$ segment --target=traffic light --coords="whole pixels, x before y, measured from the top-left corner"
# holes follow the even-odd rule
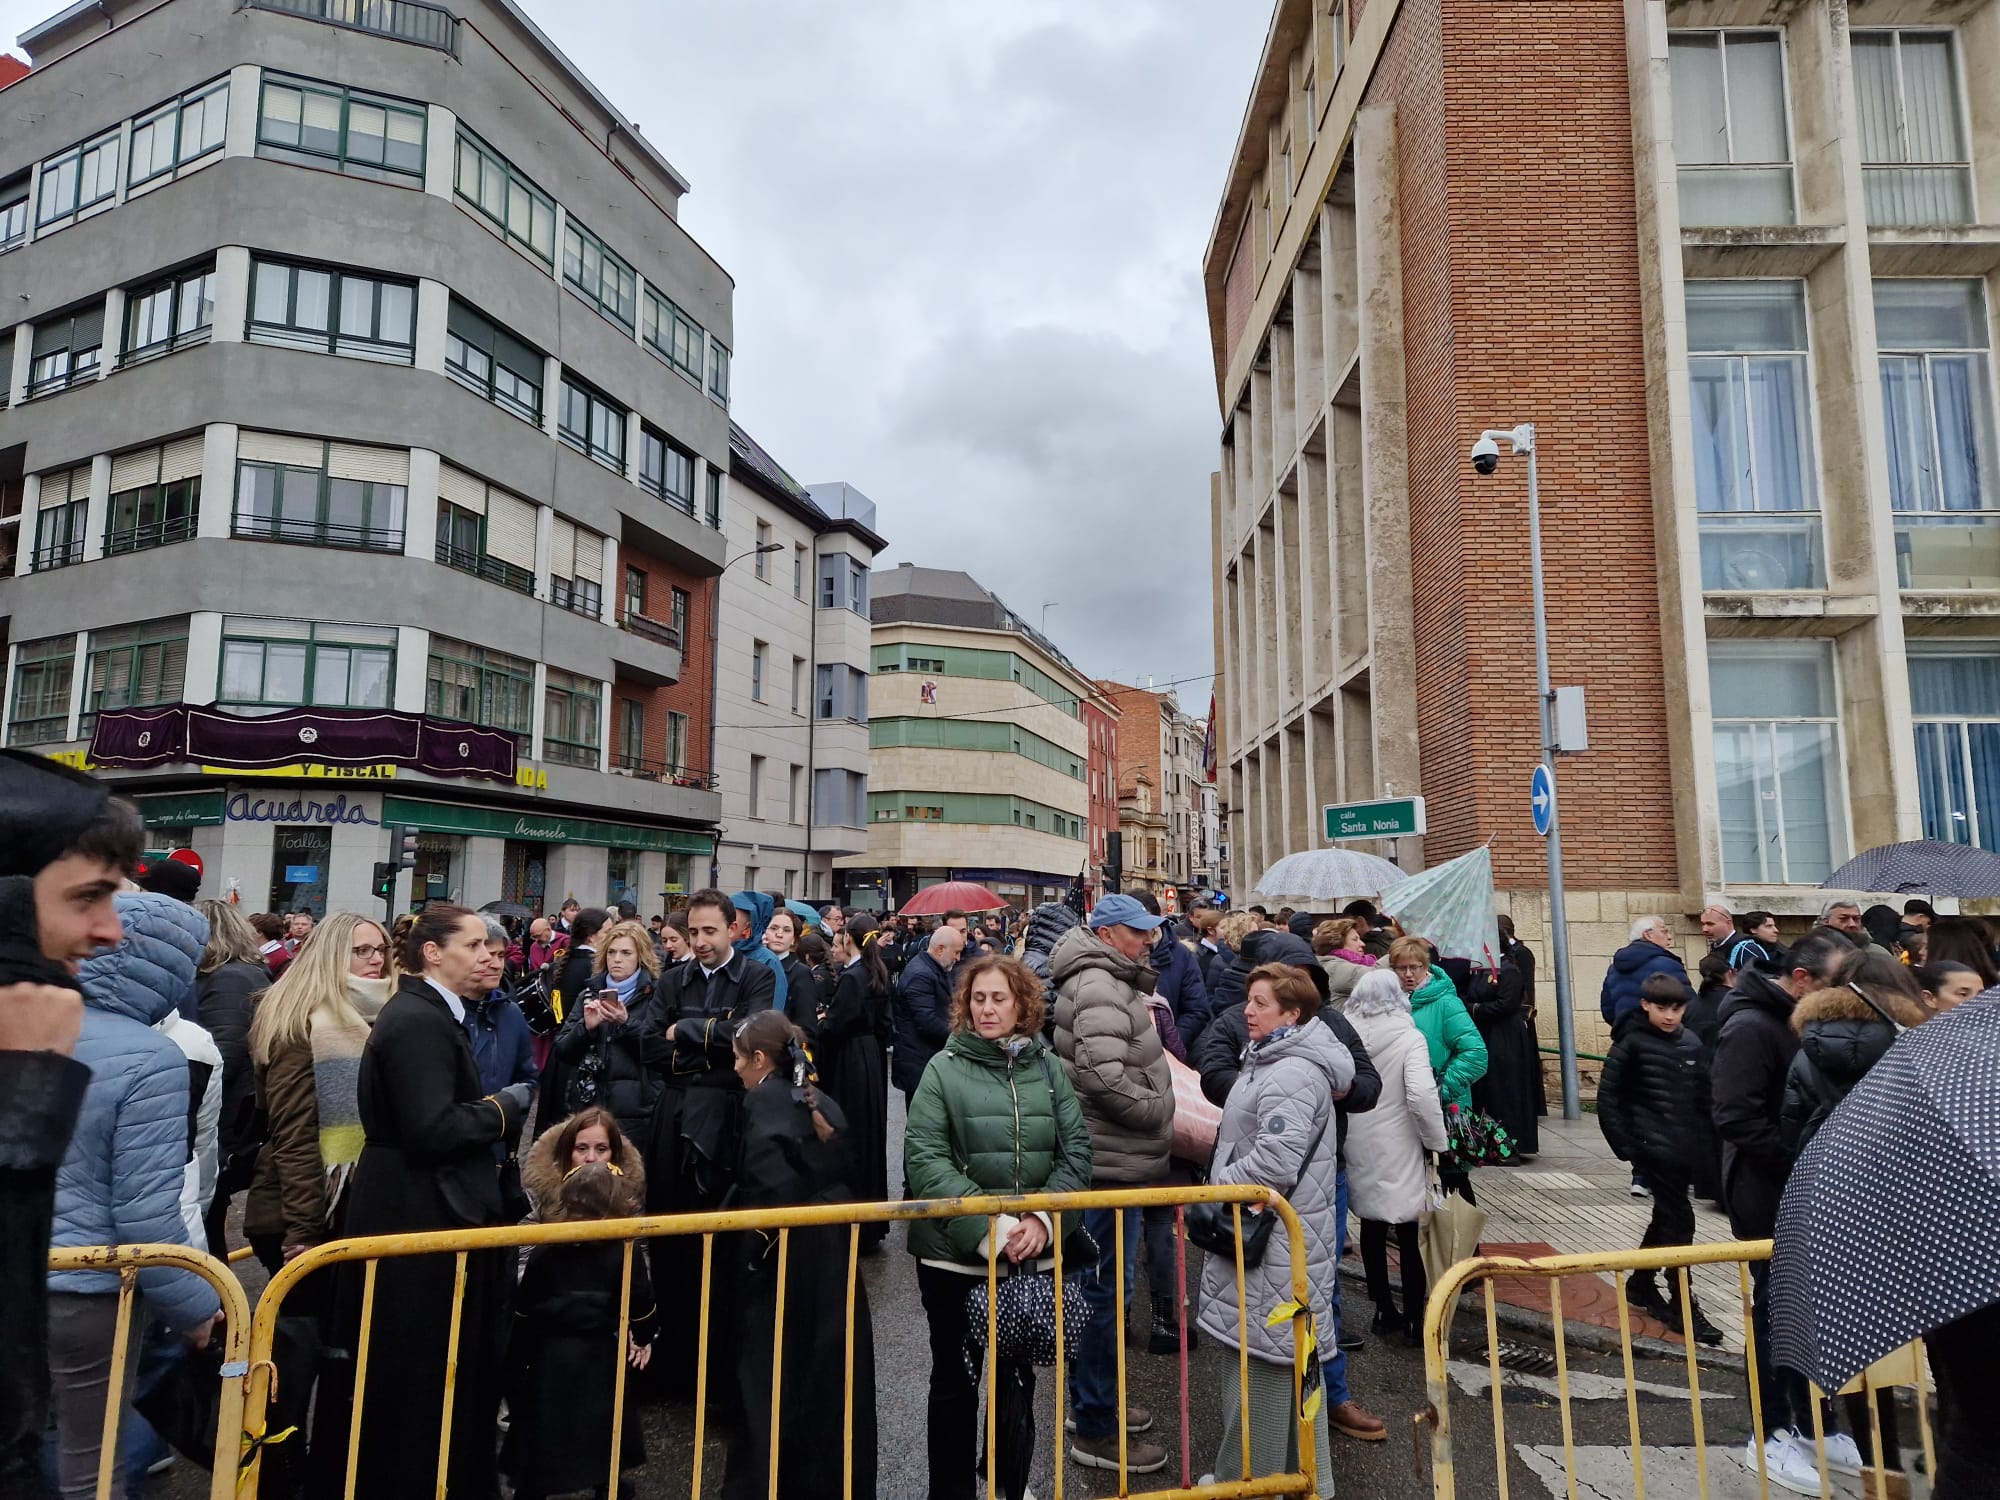
[[[374,875],[373,893],[377,898],[387,902],[393,901],[399,866],[393,862],[376,862],[373,867]]]
[[[1105,858],[1102,868],[1104,893],[1108,895],[1122,891],[1123,875],[1122,832],[1112,831],[1105,834]]]
[[[415,829],[402,828],[395,831],[392,846],[397,867],[405,869],[413,868],[417,861],[419,835]]]

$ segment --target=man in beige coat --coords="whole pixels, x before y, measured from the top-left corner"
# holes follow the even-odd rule
[[[1162,1182],[1171,1157],[1174,1094],[1164,1048],[1144,1000],[1156,983],[1146,958],[1162,920],[1129,896],[1114,893],[1099,900],[1085,926],[1065,935],[1052,952],[1049,971],[1057,987],[1055,1042],[1085,1116],[1092,1142],[1092,1187],[1136,1187]],[[1091,1310],[1073,1375],[1073,1460],[1084,1466],[1111,1469],[1118,1467],[1117,1316],[1117,1228],[1113,1210],[1093,1210],[1085,1215],[1085,1227],[1098,1244],[1098,1263],[1084,1275],[1084,1297]],[[1128,1303],[1135,1278],[1141,1229],[1138,1209],[1124,1210],[1124,1287]],[[1130,1438],[1125,1463],[1131,1473],[1151,1473],[1165,1466],[1167,1451],[1157,1443]],[[1128,1433],[1142,1433],[1153,1425],[1151,1412],[1128,1404],[1124,1419]]]

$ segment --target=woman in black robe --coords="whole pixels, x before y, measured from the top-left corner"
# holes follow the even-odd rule
[[[801,925],[799,917],[786,906],[779,905],[764,928],[763,945],[780,957],[788,980],[783,1014],[804,1031],[810,1041],[816,1033],[817,1017],[823,998],[820,982],[797,951]]]
[[[525,1083],[486,1095],[463,1022],[463,998],[498,960],[488,953],[485,920],[461,906],[433,902],[415,921],[402,951],[403,977],[371,1029],[359,1063],[357,1097],[366,1142],[351,1181],[343,1231],[349,1237],[494,1226],[505,1222],[495,1145],[516,1138],[532,1094]],[[453,1306],[454,1256],[441,1254],[383,1259],[377,1274],[355,1493],[376,1500],[427,1500],[433,1494]],[[448,1480],[451,1496],[482,1500],[497,1493],[496,1422],[511,1251],[470,1253],[459,1333]],[[316,1479],[337,1494],[347,1455],[347,1404],[323,1382],[312,1449]],[[337,1272],[336,1319],[357,1351],[365,1263],[355,1262]]]
[[[1488,1052],[1488,1066],[1485,1075],[1474,1083],[1471,1096],[1475,1107],[1494,1117],[1509,1133],[1521,1158],[1539,1154],[1536,1083],[1540,1070],[1539,1050],[1527,1016],[1530,977],[1512,950],[1527,951],[1513,941],[1510,922],[1501,928],[1500,966],[1475,984],[1466,1004]]]
[[[847,1287],[853,1262],[847,1225],[790,1229],[786,1251],[785,1310],[779,1414],[781,1471],[776,1492],[790,1500],[837,1500],[849,1491],[842,1465],[852,1392],[852,1494],[869,1496],[876,1492],[875,1371],[871,1319],[864,1280],[855,1275],[852,1369],[847,1354]],[[752,1017],[736,1034],[737,1073],[746,1084],[733,1208],[752,1209],[848,1200],[847,1143],[841,1111],[836,1103],[808,1084],[804,1034],[780,1015],[767,1012]],[[726,1500],[759,1500],[768,1493],[779,1246],[777,1234],[752,1231],[740,1236],[738,1379],[742,1417],[731,1433],[723,1493]]]
[[[835,937],[833,951],[838,975],[829,998],[821,1004],[818,1037],[813,1050],[822,1093],[837,1104],[845,1118],[851,1163],[848,1184],[855,1201],[889,1201],[888,1166],[887,1065],[882,1035],[888,1009],[889,981],[885,967],[868,939],[873,929],[859,916],[854,924]],[[862,1250],[873,1253],[887,1237],[887,1222],[862,1225]]]

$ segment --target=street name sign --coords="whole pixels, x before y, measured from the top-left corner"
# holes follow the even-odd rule
[[[1325,839],[1331,842],[1422,836],[1425,832],[1425,809],[1421,796],[1346,804],[1328,804],[1323,809]]]

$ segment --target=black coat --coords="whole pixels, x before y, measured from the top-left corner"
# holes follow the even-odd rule
[[[1802,1043],[1786,1074],[1780,1128],[1784,1144],[1792,1153],[1802,1152],[1837,1105],[1894,1043],[1898,1033],[1893,1023],[1852,990],[1843,987],[1815,992],[1797,1002],[1791,1022]]]
[[[1189,1060],[1200,1071],[1203,1094],[1218,1106],[1225,1104],[1240,1072],[1243,1053],[1248,1044],[1247,1020],[1242,1003],[1213,1016],[1198,1044],[1197,1055]],[[1337,1140],[1344,1145],[1348,1116],[1373,1109],[1381,1093],[1381,1079],[1361,1038],[1344,1016],[1330,1008],[1321,1008],[1317,1016],[1352,1053],[1355,1075],[1346,1095],[1336,1102]]]
[[[810,1041],[816,1037],[823,992],[821,980],[812,968],[794,954],[783,955],[783,964],[787,978],[787,990],[784,1008],[787,1018],[802,1029]]]
[[[1614,1028],[1614,1043],[1603,1067],[1597,1097],[1598,1124],[1617,1157],[1667,1179],[1689,1177],[1694,1163],[1705,1155],[1711,1130],[1708,1072],[1699,1038],[1684,1026],[1670,1037],[1653,1026],[1642,1012],[1629,1012]]]
[[[803,1500],[836,1500],[847,1492],[842,1460],[847,1382],[846,1298],[851,1254],[850,1230],[842,1224],[790,1230],[786,1252],[781,1422],[801,1440],[781,1444],[778,1494]],[[821,1091],[820,1111],[835,1132],[830,1142],[819,1140],[808,1109],[785,1075],[773,1075],[745,1096],[733,1207],[748,1209],[850,1200],[851,1143],[839,1105]],[[740,1235],[741,1319],[734,1345],[744,1416],[731,1435],[723,1491],[726,1500],[759,1500],[770,1492],[769,1473],[772,1357],[778,1283],[777,1236],[751,1232]],[[876,1493],[876,1374],[866,1278],[856,1277],[854,1310],[852,1494]]]
[[[359,1064],[357,1094],[366,1141],[349,1189],[344,1234],[354,1236],[492,1226],[505,1222],[494,1144],[511,1139],[522,1121],[510,1100],[484,1094],[470,1040],[441,995],[420,976],[406,975],[374,1023]],[[436,1452],[452,1312],[454,1265],[450,1255],[381,1262],[376,1283],[372,1348],[391,1357],[371,1359],[356,1492],[389,1499],[428,1497],[434,1489],[434,1473],[411,1455]],[[505,1282],[511,1278],[511,1258],[503,1251],[469,1255],[458,1359],[449,1483],[453,1493],[488,1496],[495,1485],[494,1423],[500,1391]],[[362,1265],[342,1267],[338,1328],[347,1336],[358,1334]],[[315,1422],[325,1422],[329,1451],[345,1453],[347,1413],[324,1395]]]
[[[929,1062],[949,1039],[953,978],[926,949],[907,958],[895,992],[893,1010],[895,1025],[893,1081],[907,1095],[914,1092]]]
[[[1739,971],[1737,985],[1723,1002],[1711,1066],[1712,1120],[1722,1143],[1723,1200],[1738,1239],[1765,1238],[1774,1232],[1778,1207],[1796,1155],[1784,1143],[1781,1120],[1786,1078],[1799,1044],[1790,1024],[1794,1000],[1771,973],[1755,967]]]
[[[655,1038],[649,1038],[647,1021],[655,1000],[655,983],[642,972],[628,1004],[628,1018],[622,1023],[603,1022],[594,1031],[586,1026],[582,1003],[571,1008],[552,1045],[545,1080],[560,1078],[564,1093],[547,1095],[545,1128],[593,1104],[610,1110],[629,1139],[644,1140],[662,1087],[659,1069],[666,1059]],[[610,981],[599,975],[600,989],[610,989]]]
[[[560,1029],[574,1019],[580,1024],[583,999],[607,982],[594,972],[596,955],[593,948],[571,946],[557,967],[549,999]],[[536,1138],[568,1117],[567,1101],[572,1069],[552,1044],[539,1079],[534,1134]]]
[[[1729,952],[1741,939],[1741,935],[1733,932],[1712,944],[1697,965],[1700,981],[1695,1000],[1687,1007],[1683,1024],[1692,1029],[1711,1054],[1720,1023],[1720,1007],[1729,992]]]
[[[249,1185],[262,1132],[257,1118],[256,1077],[247,1038],[258,998],[271,982],[268,969],[260,962],[234,961],[199,977],[196,989],[197,1021],[209,1032],[222,1059],[222,1086],[218,1136],[219,1162],[218,1193],[232,1193]]]
[[[1475,978],[1467,1006],[1488,1052],[1488,1069],[1472,1086],[1473,1105],[1494,1117],[1513,1137],[1518,1153],[1532,1155],[1539,1153],[1536,1083],[1540,1073],[1540,1056],[1532,1024],[1527,1015],[1528,975],[1511,956],[1503,956],[1498,970]]]
[[[659,981],[641,1033],[664,1075],[646,1150],[649,1209],[663,1213],[717,1207],[727,1190],[735,1156],[736,1129],[742,1089],[734,1070],[734,1034],[744,1019],[773,1007],[777,979],[770,967],[734,952],[727,963],[711,975],[704,972],[698,960],[674,966]]]
[[[871,989],[866,964],[858,960],[844,969],[819,1008],[818,1033],[814,1051],[822,1092],[836,1102],[846,1118],[850,1156],[848,1183],[854,1198],[861,1201],[887,1201],[891,1196],[888,1185],[887,1067],[881,1035],[888,1004],[888,992]],[[863,1244],[877,1244],[886,1236],[887,1224],[870,1224],[862,1227]]]

